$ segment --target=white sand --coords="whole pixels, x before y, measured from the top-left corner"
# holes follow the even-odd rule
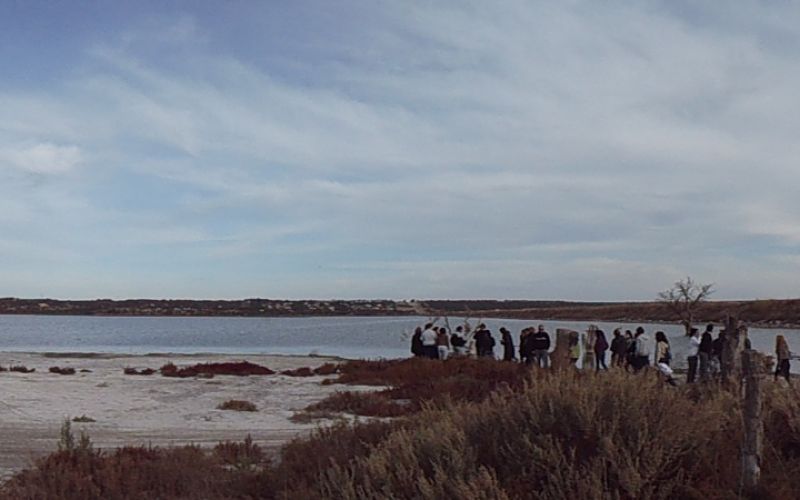
[[[84,429],[98,448],[143,444],[163,445],[192,443],[211,446],[221,440],[242,440],[248,433],[258,443],[272,450],[297,435],[315,428],[317,424],[298,424],[289,420],[293,413],[335,391],[337,386],[323,386],[319,384],[325,377],[292,377],[277,375],[240,377],[234,376],[218,376],[212,379],[180,379],[163,377],[157,373],[150,376],[123,375],[124,367],[157,368],[170,361],[180,366],[197,363],[245,360],[279,371],[307,366],[313,368],[334,360],[317,357],[249,355],[172,355],[120,356],[106,355],[80,358],[46,357],[42,354],[20,353],[0,353],[0,365],[21,364],[37,370],[34,374],[0,372],[0,476],[8,476],[11,472],[30,465],[34,458],[55,450],[63,419],[85,415],[94,419],[95,423],[72,423],[76,436]],[[223,411],[215,408],[228,399],[241,399],[255,403],[258,412]],[[89,369],[93,372],[62,375],[48,373],[50,366]]]

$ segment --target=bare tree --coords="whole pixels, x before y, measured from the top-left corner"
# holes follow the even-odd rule
[[[683,280],[679,280],[669,289],[658,294],[658,300],[663,303],[674,313],[679,317],[680,323],[684,326],[686,335],[690,336],[695,313],[700,303],[706,300],[714,291],[713,284],[703,284],[695,282],[690,276]]]

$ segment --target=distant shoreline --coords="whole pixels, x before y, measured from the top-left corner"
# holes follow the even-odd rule
[[[185,300],[181,299],[77,300],[0,298],[0,315],[77,316],[111,317],[242,318],[385,317],[429,316],[511,319],[542,321],[562,321],[640,323],[677,323],[679,319],[660,302],[582,302],[526,300],[277,300],[260,298],[239,300]],[[800,299],[711,301],[700,304],[694,323],[722,323],[729,314],[752,326],[762,328],[800,328]]]

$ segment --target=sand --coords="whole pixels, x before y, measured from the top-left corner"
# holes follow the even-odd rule
[[[279,371],[307,366],[313,368],[335,360],[321,357],[254,355],[155,355],[133,356],[101,355],[66,357],[29,353],[0,353],[0,365],[22,364],[37,371],[29,374],[0,372],[0,437],[0,477],[7,477],[15,471],[31,465],[33,459],[56,449],[60,428],[65,418],[88,416],[97,422],[72,424],[76,437],[82,429],[88,433],[96,448],[106,448],[127,445],[172,445],[189,444],[212,445],[222,440],[241,440],[249,433],[254,441],[272,451],[291,438],[314,429],[319,423],[301,424],[288,420],[295,412],[337,390],[337,386],[324,386],[319,383],[326,377],[292,377],[281,375],[239,377],[233,376],[218,376],[213,379],[178,379],[159,376],[132,376],[123,374],[124,367],[157,368],[170,361],[178,365],[211,362],[246,360]],[[229,399],[240,399],[254,402],[259,412],[218,411],[217,405]],[[52,365],[92,371],[63,376],[47,372]]]

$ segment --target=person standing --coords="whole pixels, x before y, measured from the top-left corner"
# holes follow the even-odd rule
[[[533,356],[535,361],[539,367],[545,368],[549,367],[549,350],[551,343],[549,334],[545,331],[544,326],[540,324],[531,339]]]
[[[502,336],[501,341],[502,346],[503,344],[503,361],[516,361],[513,339],[510,332],[505,327],[501,327],[500,332]]]
[[[635,369],[636,347],[636,343],[633,334],[630,330],[626,330],[625,333],[626,348],[625,361],[625,368],[628,372],[631,368]]]
[[[419,357],[423,355],[424,351],[421,338],[422,332],[422,328],[418,326],[415,331],[411,339],[411,352],[415,357]]]
[[[649,365],[650,352],[649,339],[646,335],[643,327],[639,326],[636,330],[635,341],[635,357],[634,370],[638,371]]]
[[[423,348],[424,356],[431,359],[435,359],[438,357],[437,342],[438,332],[434,328],[432,323],[427,323],[422,333],[421,337]]]
[[[446,328],[441,326],[438,331],[436,344],[437,346],[437,351],[438,359],[443,360],[447,360],[450,349],[450,344]]]
[[[465,338],[463,336],[463,327],[458,325],[450,338],[450,343],[453,350],[454,354],[463,356],[468,354],[468,351],[466,347],[467,343]]]
[[[494,358],[494,347],[496,343],[492,335],[490,330],[488,330],[484,324],[480,324],[475,334],[475,340],[478,357],[489,357]]]
[[[722,355],[725,342],[725,331],[721,330],[718,334],[717,338],[713,340],[712,345],[711,355],[709,363],[709,369],[712,376],[717,377],[721,371]]]
[[[600,328],[595,331],[595,340],[594,349],[596,361],[596,371],[599,371],[601,367],[608,371],[608,367],[606,363],[606,351],[608,350],[609,346],[604,333]]]
[[[627,345],[620,328],[616,328],[613,333],[613,337],[610,348],[612,355],[611,361],[613,366],[624,366],[625,353],[627,349]]]
[[[533,363],[532,346],[532,327],[527,327],[522,329],[520,333],[519,348],[520,361],[526,363],[524,364],[529,364]]]
[[[687,383],[694,383],[696,379],[698,364],[699,349],[701,342],[699,331],[697,328],[690,328],[691,335],[689,341],[689,347],[687,359],[688,366],[687,379]]]
[[[570,361],[573,366],[577,367],[577,363],[580,357],[581,352],[580,341],[580,334],[577,332],[571,332],[569,340],[569,353]]]
[[[778,335],[776,338],[776,368],[774,378],[777,381],[779,375],[785,378],[787,382],[790,382],[790,359],[791,355],[787,341],[783,335]]]
[[[656,340],[656,365],[658,369],[666,378],[667,383],[671,385],[677,385],[673,377],[673,371],[670,366],[672,357],[669,342],[664,332],[662,331],[658,331],[655,336]]]
[[[713,340],[712,333],[714,328],[712,324],[708,324],[705,331],[702,335],[698,349],[700,380],[707,381],[709,374],[709,365],[713,348]]]

